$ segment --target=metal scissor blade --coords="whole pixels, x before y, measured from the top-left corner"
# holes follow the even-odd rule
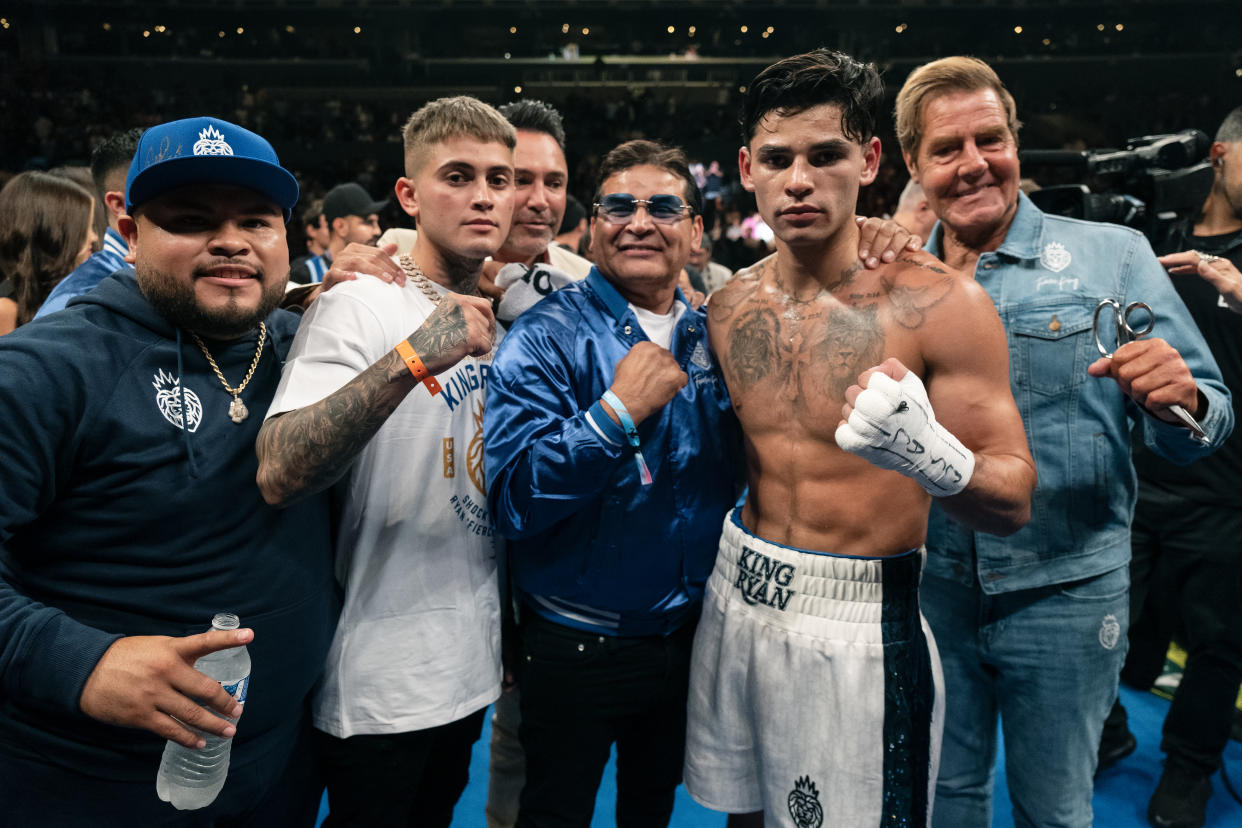
[[[1181,405],[1171,405],[1168,410],[1176,416],[1191,430],[1193,439],[1202,444],[1207,444],[1209,441],[1203,429],[1191,415]]]

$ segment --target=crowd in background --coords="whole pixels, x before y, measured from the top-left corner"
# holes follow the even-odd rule
[[[266,136],[298,180],[301,196],[286,227],[290,259],[322,258],[327,247],[317,246],[310,228],[332,223],[333,210],[325,203],[343,184],[356,190],[356,209],[339,214],[366,220],[366,238],[355,241],[374,246],[380,230],[413,228],[414,222],[401,199],[400,180],[395,198],[391,183],[400,173],[402,162],[402,126],[411,111],[443,93],[439,79],[410,99],[390,91],[345,86],[327,87],[319,98],[286,95],[290,82],[261,82],[250,76],[239,42],[273,57],[297,52],[285,35],[294,35],[293,26],[283,35],[277,30],[251,32],[244,41],[221,35],[220,52],[199,50],[200,68],[225,53],[235,61],[225,66],[222,83],[206,83],[191,72],[175,71],[162,83],[110,86],[72,81],[64,64],[46,72],[32,64],[20,64],[0,80],[3,96],[0,100],[0,336],[30,321],[63,277],[85,263],[92,252],[108,251],[108,233],[120,240],[114,225],[109,230],[108,207],[101,195],[105,188],[87,165],[99,147],[123,130],[149,127],[190,114],[215,113]],[[595,194],[592,190],[610,147],[631,139],[648,138],[685,149],[702,208],[681,204],[702,217],[704,241],[682,270],[688,285],[707,293],[721,285],[709,277],[711,261],[726,273],[749,266],[778,250],[776,236],[759,215],[754,195],[740,185],[736,152],[742,139],[738,134],[738,96],[724,90],[711,101],[699,95],[678,96],[657,85],[649,88],[633,87],[597,95],[588,90],[564,92],[557,101],[569,138],[561,148],[568,161],[568,189],[580,204],[577,211],[570,210],[558,231],[570,235],[592,211]],[[1076,150],[1118,145],[1131,135],[1171,132],[1193,126],[1209,128],[1220,121],[1221,104],[1204,91],[1190,94],[1157,93],[1135,108],[1133,96],[1120,88],[1082,103],[1082,94],[1068,90],[1064,73],[1053,83],[1040,86],[1027,67],[1015,69],[1014,91],[1028,120],[1022,133],[1023,148],[1060,148]],[[858,193],[857,212],[865,216],[901,216],[918,197],[906,187],[910,178],[890,123],[879,131],[885,149],[873,182]],[[1177,251],[1157,250],[1186,258],[1163,263],[1171,272],[1236,257],[1236,206],[1230,215],[1228,246],[1211,247],[1211,240],[1226,238],[1210,220],[1214,216],[1207,206],[1196,231],[1193,220],[1185,226]],[[1195,633],[1176,628],[1179,596],[1166,596],[1170,606],[1144,605],[1143,592],[1137,591],[1139,599],[1128,606],[1136,619],[1144,612],[1154,631],[1148,630],[1157,657],[1163,655],[1171,636]],[[381,62],[399,57],[399,47],[390,43],[383,49],[375,45],[356,54],[333,51],[331,40],[312,30],[304,33],[302,54],[343,61]],[[1125,711],[1116,706],[1108,722],[1093,770],[1119,760],[1133,750],[1133,740],[1125,726]],[[1211,777],[1219,763],[1220,750],[1191,748],[1191,762],[1177,787],[1188,790]],[[1210,158],[1216,182],[1212,197],[1218,199],[1234,185],[1225,170],[1228,147],[1238,144],[1236,123],[1232,132],[1225,130]],[[1044,269],[1059,274],[1071,261],[1058,240],[1032,254]],[[1110,613],[1097,634],[1093,626],[1089,631],[1105,649],[1113,651],[1127,626]],[[1145,245],[1117,230],[1116,239],[1141,246],[1141,257],[1165,292],[1168,306],[1177,304],[1162,270],[1154,265]],[[1118,469],[1130,470],[1129,424],[1119,416],[1113,446],[1120,458]],[[1124,540],[1116,540],[1111,572],[1117,580],[1125,580],[1130,552],[1129,525]],[[975,251],[954,265],[965,272],[979,262],[984,271],[996,267],[996,247]],[[726,55],[731,51],[717,33],[710,48],[691,48],[678,53],[687,60]],[[172,51],[189,50],[206,28],[180,30],[170,42]],[[1094,251],[1106,248],[1097,239],[1088,247],[1087,231],[1066,222],[1058,232]],[[1040,317],[1036,337],[1056,341],[1063,324],[1055,313],[1047,321]],[[1026,196],[1014,192],[1027,228],[1045,220]],[[1092,580],[1103,575],[1066,569],[1061,580],[1021,588],[1042,590],[1074,581],[1085,574]],[[949,242],[960,245],[961,236],[941,237],[932,243],[934,251],[946,260],[964,251],[950,249]],[[425,80],[437,70],[429,63],[417,71],[406,65],[400,71],[406,80]],[[1226,303],[1207,287],[1202,314],[1212,314]],[[92,51],[83,41],[68,37],[63,44],[63,54]],[[946,595],[954,584],[946,570],[930,573]],[[1009,129],[1015,144],[1010,184],[1018,182],[1015,119],[1011,118]],[[1238,669],[1236,653],[1221,659],[1230,681]],[[1125,592],[1110,592],[1118,616],[1126,611]],[[1232,366],[1225,366],[1223,344],[1210,341],[1228,379]],[[1178,306],[1187,330],[1205,325],[1197,315],[1193,320]],[[590,257],[589,237],[577,238],[576,252]],[[1106,256],[1100,253],[1098,266],[1084,269],[1096,275],[1106,273]],[[1223,334],[1215,333],[1223,343],[1233,343],[1227,324],[1237,320],[1230,315]],[[973,541],[966,553],[978,565],[982,554]],[[1233,473],[1224,462],[1224,471],[1210,471],[1228,484]],[[1043,473],[1048,461],[1041,457],[1041,483],[1047,492],[1053,488]],[[140,42],[127,43],[122,51],[131,55],[144,48]],[[401,48],[426,48],[432,42],[424,37]],[[888,83],[900,83],[906,72],[895,67]],[[261,332],[253,364],[258,364],[266,334]],[[1136,42],[1155,44],[1152,31],[1146,30]],[[1002,301],[996,305],[1008,327],[1012,321]],[[1091,738],[1086,750],[1077,752],[1090,759],[1097,740]],[[1044,438],[1037,444],[1061,448],[1061,440]],[[984,749],[977,752],[990,770],[993,757]],[[1069,322],[1068,312],[1080,309],[1066,305],[1055,308]],[[1155,509],[1147,490],[1139,508]],[[749,44],[734,51],[751,57],[756,49]],[[1119,484],[1097,481],[1096,488],[1102,492]],[[1144,674],[1133,681],[1137,685],[1150,684],[1152,677]],[[1115,695],[1115,682],[1095,695]],[[1177,319],[1161,327],[1181,333]],[[1203,36],[1210,42],[1220,34],[1206,29]],[[1147,470],[1147,479],[1161,480],[1152,467]],[[630,213],[636,212],[633,195],[621,193],[630,200]],[[1038,184],[1022,180],[1023,193]],[[1014,373],[1020,383],[1026,375],[1020,366]],[[1063,41],[1071,53],[1081,44]],[[1192,350],[1208,351],[1206,345],[1192,343]],[[1182,497],[1185,481],[1178,479],[1178,497]],[[1126,491],[1130,509],[1132,513],[1134,492]],[[893,51],[890,37],[879,45]],[[339,245],[335,250],[338,269],[342,260]],[[1120,665],[1124,649],[1112,653]],[[1142,424],[1145,412],[1131,411]],[[331,253],[321,264],[333,265]],[[1067,482],[1059,493],[1072,492]],[[995,722],[985,722],[994,735]],[[518,86],[512,97],[523,98]],[[1232,713],[1232,708],[1223,704],[1216,706]],[[1043,423],[1053,420],[1044,411]],[[1220,721],[1212,728],[1223,733]],[[1055,364],[1057,371],[1065,367],[1062,361]],[[1195,469],[1214,469],[1201,463]],[[1013,268],[1012,262],[1001,262],[1002,266]],[[1111,680],[1116,671],[1104,671]],[[920,209],[929,210],[925,198]],[[1106,291],[1111,285],[1091,289]],[[1110,729],[1116,741],[1110,745]]]

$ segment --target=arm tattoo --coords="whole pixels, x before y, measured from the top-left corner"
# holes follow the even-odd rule
[[[339,390],[320,401],[270,419],[261,427],[256,446],[259,457],[258,483],[268,500],[285,506],[328,488],[345,474],[357,456],[415,385],[399,354],[391,350]],[[407,340],[425,362],[451,351],[467,339],[465,316],[457,302],[443,302]]]
[[[320,402],[269,419],[260,430],[256,447],[259,457],[258,484],[270,502],[288,505],[328,488],[345,474],[356,457],[408,392],[408,387],[402,388],[391,380],[407,370],[395,351],[387,354],[340,389]]]
[[[778,325],[776,314],[771,310],[763,307],[750,310],[741,317],[730,333],[729,340],[729,364],[744,389],[763,379],[775,368],[777,357],[776,336]]]
[[[467,324],[461,308],[456,302],[446,302],[442,301],[425,321],[408,339],[409,343],[424,360],[451,350],[467,339]]]

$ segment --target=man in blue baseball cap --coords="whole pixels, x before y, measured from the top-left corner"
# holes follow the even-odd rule
[[[0,339],[0,466],[6,470],[0,493],[0,797],[7,821],[17,825],[313,825],[319,804],[307,750],[309,692],[319,675],[336,621],[326,500],[315,495],[281,511],[265,506],[255,485],[255,440],[297,325],[297,316],[277,309],[289,268],[284,225],[298,197],[298,186],[264,138],[217,118],[194,118],[153,126],[142,137],[129,172],[119,231],[129,245],[128,264],[61,311]],[[232,738],[230,776],[214,803],[190,816],[159,800],[155,780],[166,739],[197,748],[206,733]],[[245,708],[193,665],[199,657],[242,643],[248,646],[253,666]],[[220,610],[239,614],[243,630],[202,632]]]
[[[205,183],[231,184],[259,192],[280,208],[287,222],[300,192],[295,177],[282,167],[273,148],[260,136],[239,126],[211,117],[197,117],[170,122],[148,130],[140,140],[126,182],[126,205],[131,214],[136,206],[176,187]]]

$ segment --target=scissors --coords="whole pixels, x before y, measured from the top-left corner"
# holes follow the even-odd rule
[[[1100,320],[1101,312],[1108,308],[1112,312],[1117,346],[1131,342],[1152,331],[1155,321],[1155,316],[1150,306],[1142,302],[1133,302],[1123,308],[1120,302],[1114,299],[1105,299],[1098,304],[1093,317],[1093,332],[1097,348],[1100,354],[1106,358],[1113,358],[1113,351],[1107,350],[1100,337]],[[1209,441],[1205,432],[1184,407],[1176,404],[1167,409],[1191,430],[1192,439],[1206,445]],[[1137,311],[1143,311],[1147,317],[1146,326],[1139,328],[1134,327],[1129,319]]]

